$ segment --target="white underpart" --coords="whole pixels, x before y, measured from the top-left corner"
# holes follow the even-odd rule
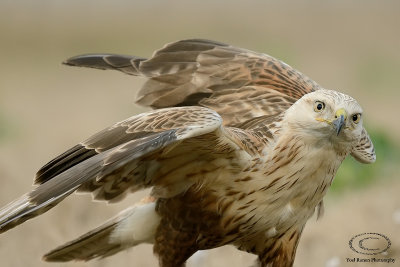
[[[110,237],[110,243],[126,244],[131,246],[136,245],[140,243],[153,243],[155,233],[160,222],[160,218],[155,209],[155,203],[150,203],[143,205],[134,207],[124,211],[123,213],[124,218],[119,222],[117,227],[112,233]]]

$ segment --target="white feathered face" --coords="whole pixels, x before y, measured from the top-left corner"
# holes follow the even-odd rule
[[[325,139],[338,144],[349,145],[349,143],[358,142],[361,136],[363,129],[362,123],[363,121],[362,110],[360,106],[352,97],[335,91],[327,90],[318,90],[304,96],[295,103],[288,111],[286,115],[287,122],[290,124],[292,129],[296,129],[305,133],[309,133],[310,135],[321,139]]]

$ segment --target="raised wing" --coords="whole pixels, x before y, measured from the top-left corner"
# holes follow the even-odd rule
[[[98,54],[82,55],[68,59],[65,64],[69,65],[118,70],[128,74],[144,76],[150,78],[139,92],[137,103],[155,108],[199,105],[211,108],[219,113],[224,120],[224,125],[237,125],[255,117],[275,114],[285,110],[303,95],[316,90],[320,88],[318,84],[288,65],[268,55],[254,52],[213,41],[197,39],[191,39],[172,43],[155,52],[151,58],[147,59],[132,56],[104,54]]]
[[[237,160],[243,163],[243,158],[237,158],[238,150],[244,159],[251,158],[261,151],[266,142],[261,138],[243,130],[222,126],[222,119],[217,113],[207,108],[199,107],[175,107],[177,108],[161,109],[137,115],[106,129],[61,155],[43,167],[38,173],[36,182],[41,184],[32,191],[6,206],[0,212],[0,233],[17,225],[50,209],[70,194],[76,190],[93,192],[95,199],[113,201],[120,199],[125,193],[148,187],[153,187],[153,194],[159,197],[171,197],[182,192],[195,183],[197,178],[191,175],[197,171],[206,172],[217,168],[213,163],[214,159],[227,158],[233,161]]]

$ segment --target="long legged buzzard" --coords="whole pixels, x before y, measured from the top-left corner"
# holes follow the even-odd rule
[[[259,266],[292,266],[298,242],[305,223],[322,204],[322,200],[344,158],[350,154],[360,162],[369,163],[376,161],[373,145],[362,125],[362,109],[354,99],[339,92],[323,89],[319,85],[288,65],[270,56],[212,41],[194,39],[172,43],[155,52],[151,58],[105,54],[79,55],[66,61],[68,65],[118,70],[131,75],[148,77],[147,81],[139,93],[138,102],[155,110],[134,116],[107,128],[68,150],[41,168],[36,175],[36,188],[0,210],[0,231],[3,232],[50,209],[75,191],[91,192],[95,199],[112,202],[121,199],[126,193],[152,187],[151,197],[123,212],[92,231],[46,254],[43,259],[50,261],[88,260],[98,257],[105,257],[144,242],[152,243],[162,267],[183,267],[188,258],[197,251],[232,244],[239,249],[258,255]]]

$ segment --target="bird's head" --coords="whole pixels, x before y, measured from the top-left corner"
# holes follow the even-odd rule
[[[301,98],[291,107],[286,111],[285,120],[291,129],[297,132],[302,133],[304,137],[311,137],[322,145],[324,141],[343,151],[348,151],[358,160],[364,163],[370,163],[375,161],[375,152],[371,141],[366,131],[363,126],[363,112],[361,107],[356,100],[349,96],[336,91],[322,89],[305,95]]]

